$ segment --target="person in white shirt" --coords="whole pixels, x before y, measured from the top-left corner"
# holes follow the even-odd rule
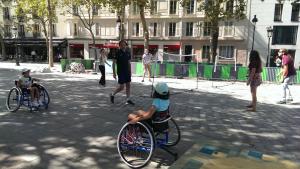
[[[106,82],[105,77],[105,65],[107,58],[107,54],[104,48],[103,48],[101,49],[100,49],[99,64],[99,69],[101,73],[101,76],[99,82],[100,85],[105,86]]]
[[[142,82],[144,82],[144,77],[145,79],[146,72],[148,72],[149,81],[151,82],[151,69],[152,55],[153,54],[149,53],[148,49],[146,49],[145,48],[144,53],[142,57],[142,60],[144,71]]]

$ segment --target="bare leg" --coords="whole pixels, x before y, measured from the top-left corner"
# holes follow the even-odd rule
[[[35,97],[35,93],[33,88],[31,87],[29,88],[31,97],[31,102],[33,102]]]
[[[251,87],[252,101],[252,111],[256,111],[257,95],[256,97],[257,87]]]
[[[143,83],[146,73],[147,67],[144,63],[143,66],[144,72],[142,81]]]
[[[149,63],[147,66],[147,67],[149,79],[150,82],[151,80],[151,67]]]
[[[112,94],[113,96],[118,93],[124,89],[124,84],[120,84],[115,90]]]
[[[127,83],[126,84],[126,96],[128,100],[130,97],[130,82],[129,82]]]

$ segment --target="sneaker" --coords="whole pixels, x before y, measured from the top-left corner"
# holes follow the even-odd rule
[[[140,81],[143,82],[144,82],[144,80]]]
[[[278,101],[277,104],[286,104],[286,101],[282,100],[280,101]]]
[[[110,95],[110,99],[111,103],[114,103],[114,97],[111,93]]]
[[[131,105],[135,105],[131,100],[127,100],[126,103],[126,105],[130,104]]]
[[[292,102],[293,100],[293,98],[288,98],[287,100],[288,102]]]

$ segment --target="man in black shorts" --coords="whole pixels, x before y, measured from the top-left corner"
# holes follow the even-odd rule
[[[115,65],[117,65],[118,84],[119,84],[117,88],[115,90],[110,96],[111,103],[114,103],[114,97],[115,95],[123,90],[125,85],[126,85],[126,98],[127,96],[126,104],[129,104],[134,105],[134,104],[130,99],[130,92],[131,72],[131,66],[130,62],[131,56],[130,52],[127,49],[127,44],[125,40],[121,40],[119,43],[119,48],[120,48],[116,53],[115,57],[113,60],[112,69],[113,67],[113,76],[116,80]]]

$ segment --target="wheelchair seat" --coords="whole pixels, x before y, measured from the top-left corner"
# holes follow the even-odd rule
[[[169,127],[168,122],[171,118],[170,114],[169,113],[169,107],[167,110],[163,111],[159,111],[155,112],[155,113],[152,117],[151,119],[152,123],[152,125],[154,132],[161,132],[159,133],[167,131]]]

